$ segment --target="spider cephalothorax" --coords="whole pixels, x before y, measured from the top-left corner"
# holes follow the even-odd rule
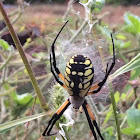
[[[93,86],[92,86],[94,75],[94,70],[93,65],[91,61],[88,57],[82,55],[78,55],[72,56],[66,65],[65,71],[65,75],[63,76],[59,70],[56,65],[56,62],[54,46],[57,39],[66,24],[67,24],[68,20],[63,26],[57,35],[51,47],[52,51],[50,55],[50,59],[51,71],[55,78],[57,82],[67,90],[70,96],[60,107],[52,117],[47,127],[43,133],[42,135],[45,136],[54,135],[50,133],[55,123],[62,115],[71,103],[74,109],[79,109],[81,105],[82,106],[85,112],[89,125],[95,140],[97,140],[96,131],[95,133],[94,127],[95,127],[98,134],[102,140],[104,140],[104,139],[101,134],[95,119],[94,115],[91,110],[85,98],[85,96],[93,94],[95,94],[100,91],[102,87],[106,81],[109,75],[115,64],[115,51],[114,44],[112,36],[112,33],[111,35],[113,47],[113,61],[110,67],[107,64],[105,76],[103,80],[97,84]],[[62,80],[61,82],[59,79],[59,78]],[[58,74],[58,78],[57,76]]]

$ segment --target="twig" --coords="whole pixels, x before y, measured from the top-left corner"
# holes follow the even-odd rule
[[[80,28],[79,29],[70,40],[68,44],[69,44],[73,43],[76,38],[86,26],[88,23],[85,19],[84,21]]]
[[[65,13],[63,17],[64,22],[65,21],[67,16],[68,16],[69,13],[75,0],[70,0],[68,3],[68,7],[66,12]]]
[[[17,74],[21,71],[25,69],[25,67],[20,67],[20,68],[13,72],[13,73],[5,80],[8,81],[13,77],[17,75],[15,74]]]
[[[78,30],[70,40],[68,43],[69,44],[73,43],[78,36],[81,32],[86,26],[88,23],[85,19],[83,23],[81,26]],[[97,23],[98,21],[98,19],[94,21],[93,25]]]
[[[127,50],[120,53],[122,54],[126,54],[138,51],[140,51],[140,47],[136,47],[136,48],[129,50]]]
[[[94,35],[94,37],[97,43],[98,47],[98,52],[99,52],[102,63],[104,72],[105,72],[106,66],[106,65],[103,53],[103,49],[99,44],[99,40],[96,36],[96,31],[94,30],[92,30]]]
[[[0,66],[0,71],[6,66],[13,56],[11,54],[11,50],[10,53],[8,57],[1,67]]]
[[[18,14],[15,19],[11,22],[12,24],[12,25],[16,23],[16,22],[21,16],[23,12],[23,10],[21,8],[20,10],[16,10],[8,15],[9,18],[16,14]],[[8,27],[7,26],[2,30],[0,31],[0,35],[7,31]],[[24,7],[24,10],[27,6],[28,5],[24,5],[23,9]]]
[[[126,115],[120,126],[121,129],[125,123],[125,122],[127,119]],[[131,108],[133,108],[136,104],[138,101],[139,97],[138,96],[132,105]]]
[[[36,80],[31,68],[29,63],[24,52],[22,48],[22,46],[18,38],[16,33],[15,32],[13,27],[10,21],[4,8],[2,2],[0,2],[0,10],[3,17],[12,37],[15,44],[19,52],[24,64],[26,68],[30,78],[35,91],[40,101],[41,107],[45,110],[47,111],[48,110],[48,106],[43,96]]]
[[[27,126],[24,132],[24,136],[23,136],[22,140],[26,140],[25,139],[27,135],[28,128],[30,124],[30,122],[27,122],[27,125],[25,126]],[[30,112],[30,115],[32,115],[34,111],[35,106],[37,98],[37,97],[36,95],[35,99],[32,109]]]
[[[0,135],[0,140],[7,140],[6,136],[2,135]]]
[[[6,59],[6,57],[3,51],[0,49],[0,53],[2,57]]]
[[[0,97],[10,94],[18,87],[16,86],[9,89],[9,90],[5,92],[0,94]]]
[[[20,17],[22,14],[22,12],[19,12],[18,16],[12,21],[12,26],[15,22],[16,24],[16,22]],[[3,31],[0,31],[0,35],[1,35],[7,31],[8,29],[7,25],[6,27],[1,30]]]
[[[35,128],[36,130],[38,126],[35,121],[28,133],[25,137],[24,140],[28,140],[31,135],[34,130],[35,132]]]
[[[7,81],[7,80],[6,78],[5,83],[13,84],[16,83],[22,83],[32,81],[30,79],[26,79],[18,80]],[[40,80],[48,77],[48,75],[44,75],[42,76],[36,77],[36,80]],[[0,81],[0,84],[4,83]]]
[[[115,100],[114,93],[112,85],[112,83],[107,84],[109,85],[110,93],[111,101],[113,109],[113,111],[115,119],[117,131],[118,140],[122,140],[121,136],[120,125],[118,117],[117,108]]]

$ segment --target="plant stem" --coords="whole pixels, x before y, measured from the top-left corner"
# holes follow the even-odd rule
[[[13,27],[10,21],[4,8],[2,2],[0,2],[0,10],[2,15],[9,30],[13,40],[16,46],[17,50],[18,50],[20,55],[27,70],[28,74],[30,78],[35,91],[40,101],[41,107],[46,111],[48,110],[48,106],[43,96],[36,80],[31,68],[29,63],[22,48],[22,46],[18,38],[16,33],[15,32]]]
[[[12,25],[16,23],[17,21],[21,16],[23,12],[23,10],[21,9],[17,10],[16,8],[16,10],[8,15],[9,18],[17,14],[17,15],[13,21],[12,22],[11,21]],[[0,35],[1,35],[5,32],[6,32],[8,28],[6,27],[4,28],[0,31]],[[28,5],[24,5],[23,9],[24,7],[24,10],[27,6]]]
[[[12,57],[11,52],[7,59],[0,68],[0,71],[2,71],[2,70],[8,63],[11,59]]]
[[[109,83],[110,94],[112,106],[113,107],[113,111],[115,119],[116,126],[117,132],[118,140],[122,140],[121,135],[120,126],[118,117],[117,108],[116,104],[113,90],[112,83]]]
[[[5,79],[5,83],[13,84],[17,83],[21,83],[30,82],[32,80],[28,79],[16,80],[13,79],[8,81],[8,79]],[[43,79],[48,78],[48,75],[44,75],[42,76],[36,77],[36,80],[40,80]],[[0,84],[3,84],[2,80],[1,82],[0,80]],[[50,78],[49,77],[49,79],[50,79]]]
[[[125,122],[127,119],[126,115],[120,126],[121,129],[125,123]],[[138,96],[132,105],[131,108],[133,108],[136,104],[138,101],[139,97]]]
[[[78,36],[86,26],[88,23],[85,19],[83,23],[81,26],[78,30],[73,36],[68,43],[69,44],[73,43]],[[98,19],[94,21],[93,25],[97,23],[98,21]]]
[[[85,19],[83,23],[81,26],[78,30],[70,40],[68,44],[69,44],[73,43],[76,38],[86,26],[88,23]]]
[[[9,90],[5,92],[0,94],[0,97],[11,94],[14,90],[15,92],[15,90],[17,87],[16,86],[9,89]]]
[[[69,13],[70,12],[74,2],[74,0],[70,0],[68,3],[67,11],[65,13],[63,17],[64,22],[65,21]]]

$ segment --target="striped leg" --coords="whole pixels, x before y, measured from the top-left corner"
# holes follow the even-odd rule
[[[94,130],[94,126],[95,127],[97,132],[101,139],[101,140],[105,140],[104,139],[101,134],[100,131],[100,130],[97,124],[94,116],[92,112],[90,107],[86,101],[85,99],[85,101],[82,106],[83,106],[83,108],[85,112],[89,125],[92,132],[95,140],[97,140],[96,134]],[[92,119],[92,123],[91,121]]]
[[[60,73],[59,69],[57,68],[57,66],[56,66],[56,57],[55,57],[55,50],[54,49],[55,48],[55,43],[61,32],[65,26],[68,22],[67,20],[57,35],[56,38],[54,39],[54,42],[52,43],[51,50],[52,51],[52,58],[51,58],[51,55],[50,55],[50,61],[51,61],[51,59],[53,59],[53,63],[51,63],[51,66],[53,64],[53,66],[56,73],[57,73],[58,76],[61,78],[62,81],[64,81],[64,76]],[[55,78],[58,81],[57,79],[59,78],[56,78],[56,76],[54,76]],[[62,85],[61,82],[58,82],[61,85]],[[54,73],[54,72],[53,72]],[[53,75],[54,75],[54,74]]]
[[[44,131],[42,135],[45,136],[49,136],[54,135],[58,132],[54,133],[50,134],[52,133],[50,133],[53,127],[57,120],[61,117],[64,112],[68,107],[71,103],[69,101],[69,99],[65,101],[56,112],[52,117],[48,124],[48,125]]]
[[[51,71],[55,79],[59,84],[65,88],[67,87],[63,84],[63,81],[62,83],[56,75],[53,69],[52,64],[51,57],[51,53],[50,55],[50,65]]]
[[[89,125],[92,132],[95,140],[97,140],[97,137],[95,132],[94,127],[93,125],[90,117],[87,109],[87,102],[85,101],[82,106],[85,112]]]
[[[87,95],[90,95],[90,94],[95,94],[95,93],[98,93],[101,89],[107,80],[107,79],[115,64],[115,46],[114,46],[114,41],[113,41],[113,38],[111,33],[112,45],[113,45],[113,61],[109,69],[108,63],[107,62],[106,73],[105,73],[105,76],[104,79],[96,85],[92,86],[89,91],[92,91],[92,92],[87,93]],[[94,89],[96,89],[95,91]],[[94,91],[93,91],[94,90]]]

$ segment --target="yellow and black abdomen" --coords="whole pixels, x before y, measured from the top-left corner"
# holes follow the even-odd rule
[[[82,97],[86,96],[86,95],[90,88],[92,84],[94,75],[94,70],[93,65],[91,61],[88,57],[81,55],[76,55],[72,57],[69,61],[66,66],[65,73],[65,84],[67,88],[67,90],[71,97],[72,96],[78,96]]]

